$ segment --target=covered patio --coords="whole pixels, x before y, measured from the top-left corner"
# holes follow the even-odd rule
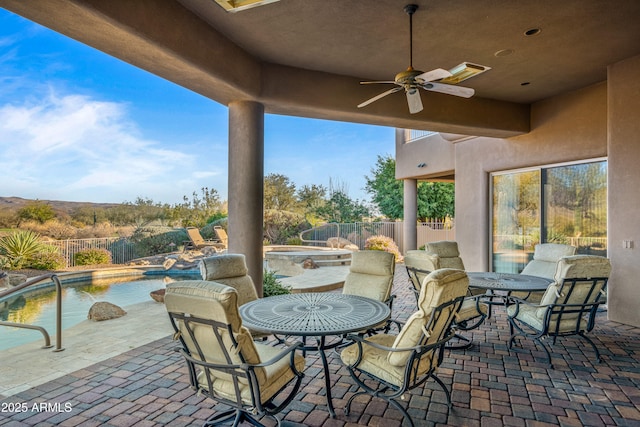
[[[0,0],[0,6],[229,107],[229,251],[246,254],[249,271],[261,293],[265,114],[277,114],[342,121],[437,132],[446,137],[448,146],[415,144],[403,154],[412,160],[396,171],[396,178],[405,179],[405,192],[412,193],[416,180],[455,179],[457,238],[463,248],[463,257],[474,271],[489,268],[488,173],[499,170],[606,157],[608,164],[608,254],[614,266],[609,289],[609,317],[629,325],[640,326],[640,297],[635,286],[640,269],[633,243],[640,225],[637,214],[640,146],[634,143],[640,130],[638,116],[640,53],[640,3],[635,0],[620,0],[613,3],[596,0],[451,2],[439,0],[416,0],[412,44],[405,4],[392,0],[330,0],[313,2],[234,0],[143,0],[134,2],[119,0]],[[389,81],[412,65],[421,70],[452,69],[466,61],[491,69],[461,83],[476,92],[471,99],[420,89],[424,109],[410,115],[405,94],[398,92],[358,109],[361,103],[389,89],[389,85],[361,85],[360,81]],[[405,199],[405,221],[414,222],[415,200]]]
[[[640,344],[637,339],[640,329],[607,320],[605,311],[599,314],[593,336],[603,355],[602,364],[594,363],[591,349],[575,338],[560,339],[553,349],[555,369],[548,369],[543,360],[543,350],[526,341],[514,352],[509,353],[507,346],[509,332],[504,310],[500,307],[491,319],[473,332],[474,346],[466,350],[447,351],[438,375],[452,390],[453,408],[448,413],[443,392],[431,381],[405,399],[418,426],[514,426],[632,426],[640,424]],[[189,387],[186,367],[180,355],[172,350],[177,345],[167,336],[10,396],[0,396],[0,426],[176,426],[199,425],[214,412],[224,409],[214,402],[195,395]],[[308,353],[304,381],[298,395],[281,417],[284,426],[375,426],[396,427],[401,425],[401,414],[381,400],[359,397],[348,417],[342,411],[346,401],[355,390],[352,380],[336,355],[330,354],[331,381],[337,418],[329,418],[323,389],[324,383],[320,359]],[[393,290],[397,296],[392,316],[403,321],[415,310],[415,300],[404,268],[398,267]],[[14,412],[4,409],[24,403],[30,409],[25,412]],[[153,322],[169,322],[161,312]]]

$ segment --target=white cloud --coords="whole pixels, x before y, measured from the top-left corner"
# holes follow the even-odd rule
[[[9,196],[15,195],[28,198],[74,200],[105,202],[133,201],[138,196],[151,198],[155,201],[172,203],[202,186],[197,180],[218,175],[226,179],[226,175],[213,164],[213,171],[202,171],[202,167],[197,165],[197,156],[184,152],[164,142],[146,139],[127,115],[127,105],[120,103],[100,101],[81,95],[57,96],[51,89],[47,95],[35,102],[25,102],[21,105],[0,105],[0,155],[2,159],[3,178],[0,184],[0,195]]]

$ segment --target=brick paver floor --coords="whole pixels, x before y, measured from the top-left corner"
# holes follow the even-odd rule
[[[443,392],[432,382],[406,395],[405,403],[419,426],[539,427],[552,426],[640,426],[640,329],[608,321],[605,312],[600,312],[597,325],[591,336],[602,351],[603,363],[593,363],[594,354],[589,346],[575,338],[560,339],[553,347],[554,370],[543,364],[544,351],[529,341],[521,342],[517,351],[508,352],[508,325],[503,309],[499,306],[484,325],[470,334],[475,345],[467,350],[448,351],[437,374],[452,390],[453,408],[448,412]],[[194,394],[188,385],[185,365],[173,348],[177,345],[167,337],[12,396],[0,400],[0,426],[182,426],[199,425],[214,412],[224,409],[222,405]],[[401,414],[378,398],[361,397],[356,400],[348,417],[343,410],[346,400],[356,390],[352,381],[336,354],[329,353],[332,389],[337,418],[331,419],[327,413],[321,364],[316,354],[308,354],[305,380],[297,397],[281,416],[284,426],[401,426]],[[415,308],[404,268],[399,266],[393,291],[398,297],[394,305],[393,318],[405,320]],[[266,419],[264,424],[273,425],[273,421]]]

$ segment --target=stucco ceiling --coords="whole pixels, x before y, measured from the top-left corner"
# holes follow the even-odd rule
[[[472,62],[491,67],[490,71],[463,84],[474,88],[480,97],[522,103],[529,103],[605,80],[608,65],[640,53],[640,0],[604,0],[417,0],[418,9],[414,16],[414,67],[426,71],[438,67],[448,69],[464,61]],[[180,0],[183,5],[220,31],[236,44],[262,61],[372,80],[388,80],[409,66],[409,38],[408,17],[403,11],[403,6],[412,1],[384,0],[284,0],[234,14],[226,12],[212,0]],[[542,30],[537,35],[526,36],[524,32],[534,28]],[[497,51],[513,50],[510,55],[496,56]]]
[[[475,97],[468,99],[422,91],[424,111],[410,116],[403,93],[397,93],[359,110],[355,105],[391,87],[384,85],[359,85],[360,80],[390,80],[409,65],[409,38],[408,17],[402,9],[410,1],[386,0],[284,0],[236,13],[228,13],[213,0],[0,0],[1,6],[224,104],[239,100],[253,100],[263,103],[267,112],[466,134],[504,137],[529,132],[530,104],[606,80],[607,66],[640,53],[640,0],[414,0],[419,7],[414,17],[413,67],[425,71],[435,68],[448,69],[466,61],[491,67],[490,71],[461,83],[476,90]],[[525,36],[525,31],[540,28],[539,35]],[[499,52],[512,51],[507,55],[495,55]]]

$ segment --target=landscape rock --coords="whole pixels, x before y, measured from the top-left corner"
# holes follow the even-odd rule
[[[95,321],[102,321],[121,317],[127,314],[125,310],[118,306],[114,304],[107,302],[96,302],[90,307],[88,315],[88,319]]]
[[[167,289],[160,289],[150,292],[150,294],[151,298],[157,302],[162,303],[164,303],[164,298],[166,290]]]
[[[163,262],[163,266],[165,270],[169,270],[171,268],[176,264],[177,260],[172,258],[168,258]]]
[[[9,279],[9,286],[12,287],[17,286],[27,281],[27,275],[23,274],[10,274],[8,275]]]
[[[305,269],[316,269],[320,267],[318,265],[311,257],[307,258],[302,262],[302,267]]]

